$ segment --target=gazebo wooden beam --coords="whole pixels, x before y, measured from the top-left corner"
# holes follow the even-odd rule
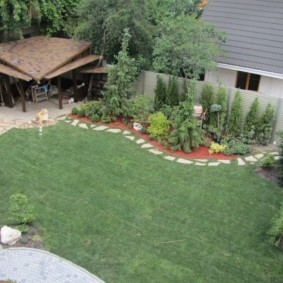
[[[61,82],[61,78],[59,75],[57,78],[58,97],[59,101],[59,109],[63,109],[63,100],[62,89]]]
[[[73,84],[74,100],[74,102],[77,102],[78,100],[78,96],[77,81],[77,74],[76,70],[73,70],[72,72]]]
[[[26,107],[25,96],[23,84],[22,80],[19,80],[19,89],[21,98],[22,108],[23,112],[26,112]]]

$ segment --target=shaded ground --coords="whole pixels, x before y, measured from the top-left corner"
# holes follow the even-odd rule
[[[279,185],[280,184],[279,173],[278,168],[274,167],[269,169],[264,169],[260,167],[255,169],[256,174],[265,179],[269,180],[275,184]]]

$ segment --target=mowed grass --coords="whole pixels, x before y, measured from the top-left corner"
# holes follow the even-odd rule
[[[165,160],[162,156],[156,156],[119,134],[92,131],[73,127],[62,122],[52,127],[44,128],[43,135],[39,137],[37,129],[23,130],[14,129],[0,137],[0,157],[1,161],[0,178],[0,224],[6,224],[8,217],[7,209],[10,195],[19,192],[26,194],[35,206],[38,216],[35,226],[39,229],[48,250],[80,265],[107,282],[175,282],[240,282],[273,282],[283,282],[283,253],[269,246],[266,233],[282,199],[282,189],[256,176],[250,166],[239,167],[234,164],[215,167],[204,167],[179,164]]]

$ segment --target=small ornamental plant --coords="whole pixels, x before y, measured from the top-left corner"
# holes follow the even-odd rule
[[[210,146],[209,153],[210,154],[216,153],[220,153],[224,152],[224,151],[226,147],[226,145],[222,145],[214,142],[212,142]]]
[[[33,223],[36,219],[36,215],[34,211],[34,206],[30,205],[28,199],[26,195],[19,193],[17,193],[10,196],[9,211],[10,216],[9,219],[12,223],[12,224],[17,225],[16,228],[22,232],[27,232],[28,230],[28,225]]]

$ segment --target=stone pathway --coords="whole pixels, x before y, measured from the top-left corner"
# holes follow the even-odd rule
[[[57,256],[48,252],[36,249],[26,248],[11,248],[0,250],[0,280],[13,280],[18,283],[28,283],[32,282],[41,283],[72,283],[76,282],[93,283],[103,283],[103,281],[86,270],[76,265],[71,262]]]
[[[264,157],[264,153],[259,153],[252,155],[238,158],[234,160],[229,160],[201,159],[185,159],[176,157],[159,150],[149,143],[143,139],[134,135],[129,131],[116,128],[111,128],[107,126],[99,124],[94,124],[90,125],[84,122],[77,119],[70,118],[64,115],[55,119],[50,119],[45,126],[48,126],[56,124],[58,120],[62,120],[71,125],[75,127],[79,127],[83,129],[95,131],[105,131],[114,134],[120,134],[129,140],[134,142],[143,149],[155,155],[163,156],[163,158],[171,162],[176,162],[181,164],[201,166],[208,166],[213,167],[223,165],[235,164],[242,166],[249,164],[253,164],[257,162]],[[0,135],[4,133],[12,128],[18,128],[25,129],[29,128],[38,127],[38,125],[34,124],[30,121],[25,121],[18,119],[6,119],[0,118]],[[270,152],[275,156],[275,160],[278,160],[280,158],[278,152]]]
[[[143,139],[134,135],[130,131],[113,128],[104,125],[98,124],[94,124],[89,126],[84,122],[77,119],[73,119],[66,116],[65,118],[65,122],[77,127],[85,128],[86,129],[90,129],[94,131],[104,131],[115,134],[121,134],[127,139],[134,142],[143,149],[148,151],[150,153],[157,155],[163,156],[163,158],[171,162],[176,162],[182,164],[189,165],[204,166],[208,166],[213,167],[223,165],[236,164],[239,166],[243,166],[249,164],[253,164],[257,162],[264,157],[264,153],[258,153],[253,155],[247,156],[240,158],[240,157],[234,160],[198,159],[189,159],[179,158],[168,154],[154,147],[154,146]],[[275,160],[279,160],[279,154],[280,153],[276,152],[269,153],[275,155]]]

